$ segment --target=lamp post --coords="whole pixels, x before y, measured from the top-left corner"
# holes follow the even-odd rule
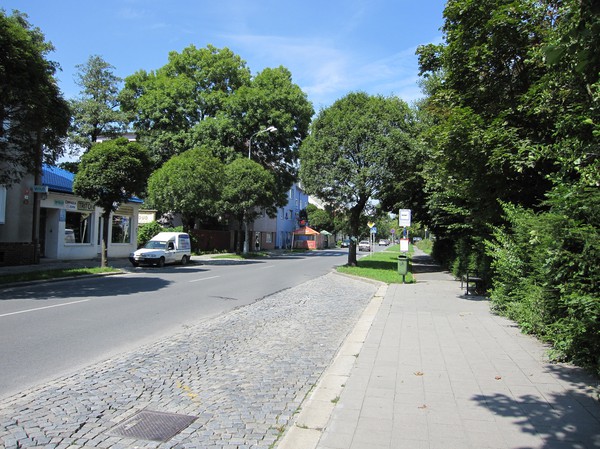
[[[248,159],[251,159],[251,149],[252,139],[256,136],[260,134],[268,132],[272,133],[277,131],[277,128],[272,125],[264,129],[260,130],[252,135],[249,140]],[[246,217],[244,217],[244,234],[243,254],[247,254],[249,250],[249,236],[248,221]]]
[[[249,142],[248,159],[251,159],[251,150],[252,138],[260,134],[267,132],[276,132],[277,128],[273,126],[270,126],[257,132],[253,134],[250,138]]]

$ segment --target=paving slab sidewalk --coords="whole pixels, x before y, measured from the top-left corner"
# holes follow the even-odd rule
[[[415,258],[416,284],[388,286],[382,299],[375,296],[370,328],[360,343],[355,360],[343,379],[334,406],[326,418],[311,426],[311,417],[300,415],[280,445],[279,449],[403,449],[487,449],[588,449],[600,447],[600,403],[598,399],[598,381],[577,367],[549,363],[546,356],[547,348],[533,337],[522,334],[513,322],[490,312],[490,303],[486,298],[464,294],[459,282],[436,266],[426,255],[418,252]]]

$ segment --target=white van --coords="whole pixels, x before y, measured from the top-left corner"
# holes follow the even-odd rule
[[[184,266],[190,260],[191,254],[191,242],[188,234],[179,232],[161,232],[148,241],[145,246],[130,254],[129,259],[133,266],[146,265],[156,265],[161,267],[168,263],[180,263]]]

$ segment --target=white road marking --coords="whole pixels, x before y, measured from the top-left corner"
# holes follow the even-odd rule
[[[221,276],[213,276],[209,277],[203,278],[187,281],[191,283],[193,282],[197,282],[212,279],[220,277]]]
[[[67,306],[90,301],[90,299],[83,299],[85,300],[81,300],[63,304],[59,304],[48,306],[31,309],[24,310],[10,313],[0,314],[0,318],[9,316],[14,315],[26,313],[33,312],[41,310],[53,308]]]

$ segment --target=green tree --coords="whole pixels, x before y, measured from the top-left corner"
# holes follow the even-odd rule
[[[40,176],[42,161],[53,164],[63,152],[63,139],[66,135],[70,117],[69,107],[58,87],[54,76],[58,68],[57,64],[48,60],[47,56],[54,48],[45,38],[40,30],[31,26],[26,15],[15,10],[10,17],[0,8],[0,91],[0,184],[7,185],[17,182],[27,173],[35,173]]]
[[[446,44],[420,47],[418,51],[422,75],[432,78],[426,86],[429,96],[420,106],[429,126],[424,133],[426,153],[422,174],[425,186],[427,220],[438,238],[433,252],[449,265],[459,256],[455,247],[465,248],[460,252],[470,259],[473,253],[485,269],[486,260],[483,241],[490,236],[490,226],[503,223],[503,213],[499,200],[534,208],[542,201],[550,185],[546,175],[557,170],[553,160],[535,155],[531,150],[535,146],[544,145],[551,134],[543,117],[533,117],[529,108],[520,106],[537,81],[545,74],[545,67],[540,49],[552,26],[553,6],[544,2],[495,0],[484,4],[461,0],[449,0],[444,11],[445,23],[443,28]],[[457,265],[466,266],[466,260]]]
[[[156,71],[148,72],[141,70],[125,79],[125,86],[119,97],[123,110],[127,112],[140,141],[148,146],[155,165],[159,166],[173,156],[203,143],[196,141],[192,132],[195,126],[207,118],[216,116],[219,111],[223,109],[228,98],[243,85],[247,85],[250,80],[250,72],[243,60],[227,48],[218,49],[210,45],[203,49],[198,49],[193,45],[186,48],[180,53],[170,52],[167,64]]]
[[[129,141],[123,137],[113,140],[95,144],[81,158],[78,172],[75,176],[73,187],[74,193],[88,199],[103,210],[104,225],[102,239],[101,266],[108,266],[107,249],[110,215],[123,203],[133,196],[144,196],[147,179],[151,169],[151,165],[146,149],[138,143]]]
[[[391,97],[371,96],[364,93],[351,93],[336,102],[330,107],[321,111],[312,124],[310,134],[301,147],[300,154],[301,163],[300,176],[304,187],[308,193],[316,196],[336,209],[343,209],[349,212],[350,234],[358,238],[361,234],[360,226],[361,216],[372,200],[377,200],[387,184],[393,182],[404,174],[397,171],[400,166],[408,172],[411,168],[409,164],[401,165],[398,161],[405,160],[414,149],[413,120],[411,111],[401,99]],[[348,265],[356,265],[356,245],[351,243],[348,259]]]
[[[600,8],[596,2],[574,0],[541,2],[496,0],[482,4],[465,0],[450,0],[445,10],[445,44],[419,48],[421,70],[431,81],[426,83],[428,97],[422,104],[429,127],[425,134],[427,155],[423,170],[429,222],[436,236],[434,251],[458,272],[474,265],[491,281],[491,297],[495,308],[519,322],[523,328],[552,343],[560,355],[598,370],[598,321],[600,302],[597,292],[598,226],[597,205],[600,200],[600,161],[597,150],[600,125],[600,58],[595,50],[600,44]]]
[[[125,130],[126,116],[121,112],[118,100],[119,86],[122,80],[113,73],[114,67],[108,63],[101,57],[94,55],[89,57],[86,64],[77,65],[78,73],[76,82],[81,88],[80,97],[70,101],[73,117],[69,137],[70,144],[78,148],[83,148],[85,152],[95,143],[100,136],[115,138],[122,134]]]
[[[248,84],[241,87],[228,98],[224,108],[213,118],[206,119],[196,127],[196,136],[199,141],[215,140],[221,145],[233,148],[237,154],[250,155],[251,159],[259,163],[274,174],[278,183],[278,192],[279,206],[284,206],[287,200],[284,196],[296,178],[298,151],[301,142],[306,136],[314,110],[306,95],[292,80],[292,76],[289,70],[283,67],[265,69],[252,78]],[[256,134],[270,125],[276,128],[275,132]]]
[[[224,176],[224,184],[222,196],[222,210],[237,220],[244,230],[244,245],[243,252],[247,253],[249,249],[249,235],[248,226],[265,210],[269,216],[274,217],[276,213],[275,203],[276,181],[274,175],[259,164],[246,158],[239,158],[226,165]]]
[[[312,204],[307,204],[306,211],[308,220],[310,227],[316,230],[321,231],[325,230],[329,232],[334,232],[334,223],[332,214],[326,210],[320,209],[316,206]]]
[[[189,150],[171,158],[150,176],[148,183],[148,192],[147,201],[150,206],[165,212],[169,211],[181,214],[187,229],[193,228],[196,220],[203,217],[211,216],[219,212],[219,204],[224,176],[224,167],[218,158],[214,157],[209,149],[203,147]]]
[[[291,72],[283,67],[265,69],[253,77],[243,60],[228,49],[218,49],[212,46],[202,49],[191,46],[178,53],[171,51],[168,64],[154,72],[139,72],[127,78],[120,96],[123,108],[129,113],[138,137],[148,144],[155,164],[159,166],[173,156],[194,147],[203,145],[219,150],[218,156],[225,164],[241,156],[249,156],[275,175],[277,183],[275,200],[280,207],[286,203],[285,195],[296,178],[299,145],[306,135],[314,111],[306,95],[292,80]],[[278,130],[273,133],[259,133],[270,125]]]

